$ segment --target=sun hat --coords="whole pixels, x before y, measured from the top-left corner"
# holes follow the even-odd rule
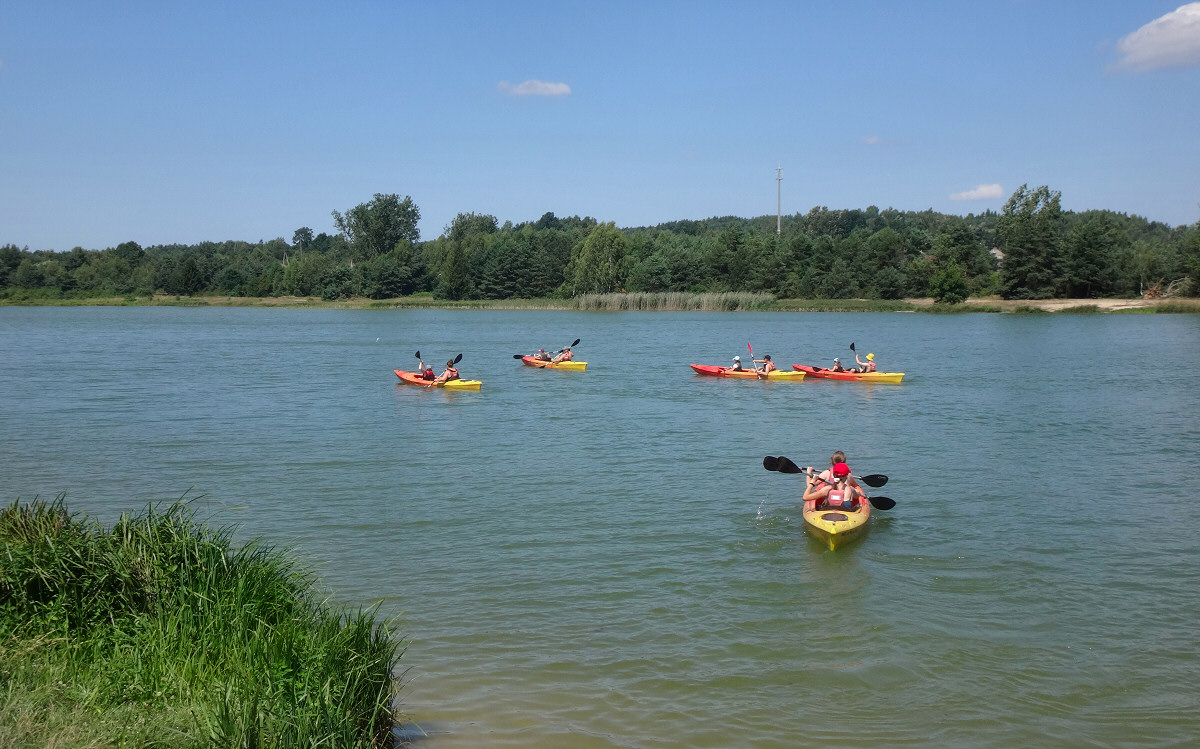
[[[735,355],[733,358],[734,361],[740,361],[740,356]]]
[[[870,353],[866,356],[869,361],[873,361],[874,357],[874,353]]]
[[[839,362],[840,360],[840,359],[836,357],[832,360],[835,362]]]
[[[835,476],[847,476],[851,472],[849,467],[845,462],[835,464],[832,468],[832,474]]]

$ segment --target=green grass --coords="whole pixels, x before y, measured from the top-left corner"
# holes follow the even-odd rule
[[[1099,306],[1094,304],[1088,305],[1081,305],[1064,308],[1057,311],[1056,314],[1100,314],[1103,312]]]
[[[198,524],[183,501],[122,518],[109,529],[68,512],[61,496],[53,502],[12,503],[0,512],[0,747],[238,746],[243,747],[337,746],[367,747],[388,745],[394,720],[393,701],[398,685],[393,674],[403,650],[390,619],[377,624],[374,611],[333,609],[315,595],[315,580],[284,553],[256,541],[235,548],[228,529]]]
[[[1182,314],[1196,314],[1200,313],[1200,300],[1181,300],[1168,300],[1159,302],[1153,310],[1157,313]]]

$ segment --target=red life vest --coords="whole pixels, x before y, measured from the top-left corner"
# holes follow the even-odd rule
[[[832,507],[838,507],[848,509],[853,505],[852,494],[847,486],[839,485],[839,488],[831,489],[825,501],[826,504]]]
[[[448,367],[445,373],[447,380],[459,379],[459,374],[457,369],[452,367]]]

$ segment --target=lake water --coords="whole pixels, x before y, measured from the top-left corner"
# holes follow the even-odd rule
[[[340,604],[382,603],[382,612],[404,614],[404,708],[428,734],[426,749],[469,747],[1177,747],[1200,738],[1200,515],[1200,316],[1069,316],[747,313],[617,313],[1,307],[0,317],[0,499],[67,494],[68,507],[105,520],[188,492],[202,518],[294,549]],[[894,510],[874,513],[864,541],[832,553],[804,533],[798,505],[800,479],[762,470],[765,454],[823,466],[834,449],[844,449],[856,473],[887,473]],[[686,365],[768,353],[782,366],[851,357],[850,342],[877,355],[881,370],[907,372],[902,386],[738,381],[696,377]],[[397,384],[392,368],[415,369],[417,349],[439,364],[461,351],[463,376],[484,380],[481,392],[447,392]],[[577,339],[584,374],[524,368],[512,355]]]

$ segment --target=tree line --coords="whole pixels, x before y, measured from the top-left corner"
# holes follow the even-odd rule
[[[1012,194],[1001,211],[964,216],[876,208],[837,210],[821,207],[781,218],[778,234],[776,216],[745,218],[729,216],[623,228],[588,217],[558,217],[548,211],[536,221],[500,224],[494,215],[460,212],[436,239],[421,242],[417,226],[421,213],[410,197],[383,193],[344,212],[332,211],[335,235],[298,228],[290,239],[142,246],[132,240],[104,250],[30,251],[11,244],[0,247],[0,297],[11,300],[155,295],[318,296],[329,301],[354,297],[386,299],[426,292],[446,300],[562,297],[615,292],[765,292],[780,298],[828,299],[929,297],[952,304],[973,296],[997,295],[1010,299],[1091,298],[1200,294],[1200,223],[1177,227],[1113,211],[1064,212],[1059,191],[1025,185]]]

